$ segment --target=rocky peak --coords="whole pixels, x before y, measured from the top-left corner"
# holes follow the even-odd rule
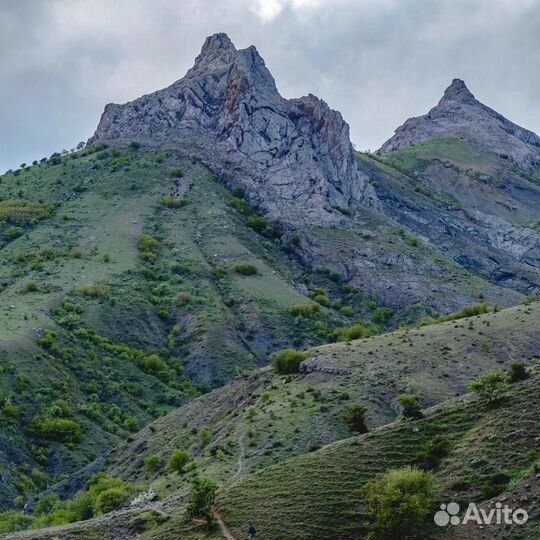
[[[425,115],[411,118],[398,128],[390,139],[383,144],[377,153],[387,153],[419,144],[432,139],[457,137],[472,142],[482,151],[493,154],[498,157],[504,156],[504,160],[509,161],[528,172],[540,163],[540,138],[534,133],[515,124],[476,99],[461,79],[454,79],[437,105]]]
[[[464,81],[456,78],[452,82],[446,89],[441,99],[438,104],[438,106],[441,106],[448,102],[453,101],[468,101],[475,100],[474,96],[469,90],[466,85]]]
[[[134,141],[153,147],[177,148],[201,159],[230,185],[242,187],[251,202],[271,220],[287,223],[309,222],[349,226],[348,214],[362,206],[378,206],[378,200],[367,176],[358,170],[349,136],[349,128],[339,113],[314,96],[290,100],[281,97],[272,76],[255,47],[237,50],[226,34],[215,34],[207,38],[194,65],[183,78],[164,89],[122,105],[108,104],[89,144],[104,142],[121,145]]]

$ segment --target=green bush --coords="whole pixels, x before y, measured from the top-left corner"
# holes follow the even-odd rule
[[[91,298],[105,298],[109,296],[110,290],[108,286],[101,285],[94,283],[84,284],[80,289],[80,292],[85,296]]]
[[[417,460],[418,465],[424,469],[429,470],[433,470],[437,468],[444,457],[446,457],[449,453],[449,444],[448,440],[441,436],[436,436],[429,440],[423,447]]]
[[[310,356],[306,353],[291,349],[284,349],[274,354],[272,361],[272,365],[275,371],[280,374],[289,374],[298,373],[301,362]]]
[[[21,292],[26,294],[28,293],[35,292],[39,291],[39,287],[37,283],[32,280],[30,280],[25,282],[22,286],[20,290]]]
[[[505,373],[501,371],[495,371],[484,376],[471,383],[468,388],[479,396],[487,401],[489,405],[495,405],[501,400],[508,385],[508,379]]]
[[[186,306],[190,304],[198,303],[199,299],[189,293],[185,292],[179,292],[176,298],[176,305],[182,307]]]
[[[187,508],[188,515],[192,518],[199,518],[206,519],[209,523],[211,520],[212,513],[212,508],[214,504],[218,488],[217,484],[210,480],[200,478],[196,478],[192,481]]]
[[[308,318],[313,319],[318,317],[320,310],[319,304],[313,303],[308,304],[295,304],[288,308],[287,312],[291,315],[297,317]]]
[[[11,510],[0,513],[0,533],[6,533],[18,531],[23,530],[28,528],[33,524],[34,518],[21,512],[11,511]]]
[[[331,336],[333,340],[338,342],[349,341],[356,339],[365,338],[378,334],[378,328],[372,324],[365,324],[361,322],[354,323],[354,325],[337,329],[333,331]]]
[[[190,454],[184,450],[177,449],[173,451],[170,457],[168,464],[169,469],[173,472],[176,472],[181,474],[185,472],[186,467],[192,460]]]
[[[403,409],[403,416],[410,419],[415,419],[422,418],[423,414],[420,400],[420,396],[417,394],[409,394],[403,393],[398,396],[397,400]]]
[[[160,247],[160,243],[157,239],[150,235],[144,234],[139,237],[137,245],[140,253],[140,257],[144,260],[148,261],[152,261],[156,258],[156,254]]]
[[[249,276],[258,274],[258,270],[256,266],[252,264],[248,263],[238,263],[234,265],[234,269],[236,273],[243,275]]]
[[[186,202],[185,199],[181,198],[177,198],[173,196],[169,195],[162,197],[162,205],[167,208],[172,209],[179,208],[183,206],[185,206]]]
[[[96,507],[98,511],[104,514],[118,509],[124,504],[129,496],[128,490],[120,487],[116,487],[104,491],[99,494],[96,500]]]
[[[169,172],[170,176],[174,178],[179,178],[183,177],[184,174],[182,169],[179,167],[174,167],[169,170]]]
[[[161,461],[158,455],[152,454],[144,458],[144,467],[146,471],[150,472],[154,472],[158,470],[160,466],[161,462]]]
[[[508,379],[510,383],[514,383],[528,379],[530,376],[527,366],[524,362],[517,361],[510,364],[509,369],[508,375]]]
[[[430,519],[434,497],[434,482],[432,474],[413,467],[405,467],[400,469],[391,470],[378,476],[364,487],[362,491],[366,502],[366,513],[369,520],[366,524],[368,540],[396,540],[406,538],[420,540],[428,537],[428,527],[432,525]]]
[[[343,416],[343,419],[351,431],[357,432],[358,434],[366,433],[368,430],[365,419],[365,415],[368,409],[364,405],[360,405],[352,405],[347,407]]]
[[[83,431],[80,425],[76,422],[72,420],[64,418],[45,418],[37,423],[36,429],[44,439],[66,443],[77,443],[82,439]]]
[[[377,323],[384,324],[389,321],[393,314],[393,310],[388,307],[377,307],[372,314],[372,320]]]
[[[462,319],[463,318],[484,314],[489,312],[489,306],[485,303],[480,303],[469,306],[464,308],[460,311],[456,312],[443,316],[441,316],[435,319],[424,319],[421,324],[423,325],[434,324]]]
[[[247,226],[260,233],[271,231],[272,227],[265,219],[257,215],[253,215],[248,218],[247,222]]]

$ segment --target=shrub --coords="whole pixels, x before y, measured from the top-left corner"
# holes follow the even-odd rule
[[[238,263],[234,265],[234,269],[236,273],[249,276],[258,274],[258,270],[256,266],[252,264],[248,263]]]
[[[17,512],[11,510],[0,513],[0,533],[6,533],[13,532],[25,529],[31,526],[34,518],[21,512]]]
[[[176,304],[181,307],[198,302],[198,298],[186,292],[179,292],[176,298]]]
[[[80,425],[76,422],[72,420],[64,418],[46,418],[37,423],[36,429],[44,439],[66,443],[77,443],[82,439],[83,431]]]
[[[351,326],[347,327],[340,328],[333,331],[332,335],[332,339],[339,342],[352,340],[357,339],[370,337],[378,333],[378,329],[375,325],[371,324],[366,324],[359,322]]]
[[[143,363],[143,368],[145,372],[155,375],[159,375],[163,372],[167,370],[167,364],[156,354],[152,354],[145,357]]]
[[[265,219],[257,215],[253,215],[248,218],[247,222],[247,226],[260,233],[266,232],[271,230],[271,226]]]
[[[406,418],[413,419],[417,419],[423,416],[421,403],[420,402],[420,396],[417,394],[400,394],[397,398],[398,403],[400,404],[403,409],[403,414]]]
[[[352,307],[350,306],[344,306],[339,309],[339,311],[340,313],[346,316],[351,317],[354,313],[354,311]]]
[[[212,440],[212,433],[209,428],[205,427],[201,431],[199,435],[199,440],[201,448],[203,448],[207,446]]]
[[[530,377],[530,374],[525,363],[517,361],[509,365],[508,379],[510,383],[514,383],[525,380]]]
[[[391,318],[393,314],[393,310],[388,307],[377,307],[372,314],[372,320],[377,323],[384,324]]]
[[[108,286],[101,285],[94,283],[84,284],[80,289],[80,292],[85,296],[91,298],[104,298],[108,297],[110,290]]]
[[[158,251],[160,244],[159,240],[150,235],[144,234],[139,237],[137,245],[140,253],[140,255],[143,260],[152,261],[156,258],[156,252]]]
[[[173,472],[184,474],[186,465],[192,461],[190,454],[184,450],[177,449],[173,451],[170,457],[168,464],[169,469]]]
[[[295,304],[288,308],[287,312],[295,317],[310,318],[312,319],[318,317],[320,309],[319,304],[313,303],[308,304]]]
[[[39,291],[39,287],[37,283],[34,281],[30,280],[30,281],[25,282],[22,286],[20,290],[21,292],[26,294],[28,293],[35,292]]]
[[[482,398],[487,400],[488,404],[493,405],[499,402],[502,398],[504,390],[507,388],[508,380],[504,372],[500,371],[494,371],[474,381],[469,385],[469,389],[478,395]]]
[[[49,206],[43,203],[21,200],[12,200],[0,201],[0,221],[4,220],[9,223],[16,224],[26,224],[43,219],[49,216],[51,212],[51,210]]]
[[[432,319],[427,319],[422,321],[422,325],[431,324],[436,324],[444,322],[452,321],[468,317],[475,316],[483,314],[488,313],[490,307],[485,303],[479,303],[468,306],[457,312],[451,313],[445,316],[441,316],[434,320]]]
[[[298,373],[301,362],[308,358],[309,354],[292,349],[284,349],[274,354],[272,362],[272,365],[275,371],[280,374],[289,374]]]
[[[179,208],[185,205],[186,203],[185,199],[181,198],[177,198],[171,195],[167,195],[162,198],[162,205],[165,207],[170,209]]]
[[[159,469],[161,462],[161,461],[158,455],[152,454],[145,457],[144,462],[144,467],[146,471],[150,472],[154,472]]]
[[[313,297],[313,299],[314,301],[323,306],[329,306],[330,302],[330,301],[327,295],[323,294],[319,294]]]
[[[395,540],[405,538],[404,531],[409,539],[422,539],[427,537],[427,528],[430,524],[429,518],[434,497],[434,482],[432,474],[413,467],[406,467],[399,469],[391,470],[378,476],[364,487],[362,491],[366,501],[366,511],[369,521],[366,525],[368,531],[367,540]]]
[[[126,501],[129,495],[128,491],[120,487],[116,487],[104,491],[99,494],[96,500],[96,508],[103,514],[119,509]]]
[[[183,177],[184,174],[182,169],[179,167],[174,167],[169,170],[170,177],[178,178]]]
[[[368,409],[363,405],[352,405],[347,407],[343,416],[343,419],[351,431],[354,431],[361,434],[367,432],[368,430],[365,420],[365,415]]]
[[[448,440],[441,436],[436,436],[429,440],[423,447],[417,461],[419,466],[425,469],[430,470],[436,469],[439,465],[442,459],[448,455],[449,451],[449,445]]]
[[[129,145],[129,149],[137,151],[136,150],[140,149],[141,145],[140,143],[136,141],[132,141]]]
[[[210,522],[212,514],[212,508],[214,504],[218,488],[217,484],[210,480],[200,478],[196,478],[192,481],[191,488],[188,500],[187,510],[188,514],[191,518],[202,518]]]

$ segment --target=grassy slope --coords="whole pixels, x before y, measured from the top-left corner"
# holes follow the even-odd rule
[[[506,366],[515,359],[533,363],[540,354],[540,337],[537,330],[540,304],[535,303],[476,317],[377,336],[367,339],[315,348],[307,365],[316,370],[292,378],[275,375],[268,369],[238,378],[230,384],[190,403],[154,423],[137,435],[132,443],[121,447],[110,456],[107,471],[137,481],[154,482],[162,494],[182,486],[175,475],[166,476],[166,460],[174,448],[188,448],[195,458],[197,467],[221,482],[346,437],[350,435],[341,418],[346,407],[354,402],[368,405],[368,425],[380,426],[393,420],[399,411],[395,398],[401,392],[422,392],[424,406],[429,406],[465,392],[467,384],[485,372]],[[142,461],[150,453],[161,457],[162,469],[153,475],[145,474]],[[205,427],[211,431],[213,440],[201,449],[199,434]]]
[[[451,452],[436,472],[440,501],[480,502],[489,498],[482,494],[481,484],[503,470],[512,478],[510,488],[526,478],[540,457],[536,441],[540,433],[537,417],[540,404],[540,378],[516,385],[504,405],[494,410],[488,410],[476,400],[468,398],[447,403],[428,412],[425,419],[411,423],[401,422],[384,427],[369,434],[332,444],[313,454],[307,454],[248,476],[227,488],[221,493],[218,505],[226,522],[240,536],[250,518],[256,522],[261,536],[270,540],[301,539],[350,539],[361,534],[362,512],[360,488],[377,473],[387,469],[414,463],[424,444],[436,435],[443,435],[450,442]],[[538,521],[531,519],[528,529],[513,530],[511,538],[532,538],[538,531]],[[535,517],[538,510],[529,505]]]
[[[362,486],[377,474],[391,468],[417,463],[424,445],[437,436],[443,436],[449,445],[449,453],[435,470],[438,502],[453,500],[465,506],[472,501],[487,507],[497,500],[504,500],[514,507],[526,507],[532,517],[526,527],[488,529],[493,538],[509,540],[535,539],[539,531],[538,525],[540,492],[534,470],[539,465],[540,455],[537,442],[540,435],[540,426],[537,420],[540,403],[540,377],[536,375],[527,381],[512,385],[501,405],[493,410],[469,395],[447,401],[425,411],[425,418],[413,422],[398,421],[364,434],[330,444],[315,452],[305,453],[224,484],[218,497],[217,508],[226,524],[237,538],[244,538],[249,520],[256,524],[259,536],[268,540],[303,539],[348,540],[361,537],[363,530]],[[60,538],[70,540],[85,534],[84,538],[109,538],[111,527],[104,524],[110,518],[113,530],[123,538],[136,538],[134,515],[141,511],[134,510],[126,514],[69,526],[65,529],[12,538]],[[178,499],[174,498],[164,505],[170,517],[164,524],[153,524],[142,536],[148,539],[171,540],[178,537],[190,539],[223,537],[216,530],[208,536],[185,523]],[[485,538],[486,529],[469,528],[433,529],[433,537],[451,540]],[[495,498],[484,490],[484,484],[503,471],[510,479]],[[143,519],[152,520],[145,509]]]
[[[0,491],[1,504],[9,504],[17,494],[28,495],[44,486],[32,480],[31,469],[43,469],[53,475],[49,482],[82,466],[147,422],[190,399],[194,392],[181,373],[167,381],[145,371],[117,351],[111,354],[110,346],[126,344],[145,354],[156,352],[167,362],[181,361],[187,374],[198,381],[222,384],[236,373],[265,363],[268,353],[294,342],[305,344],[321,342],[311,323],[298,332],[286,310],[291,304],[311,302],[298,291],[289,270],[299,272],[272,239],[264,238],[246,227],[246,218],[227,205],[231,196],[203,166],[160,153],[108,150],[92,153],[80,153],[62,158],[60,164],[45,163],[0,178],[0,199],[40,201],[51,206],[50,216],[40,221],[16,224],[0,221],[0,410],[7,401],[16,407],[16,417],[0,412],[2,463],[11,478]],[[57,399],[65,399],[85,433],[81,443],[72,447],[42,439],[27,431],[38,414],[47,412]],[[153,264],[140,260],[137,241],[142,233],[154,235],[161,242]],[[231,269],[236,262],[255,262],[260,275],[242,278]],[[322,319],[332,326],[344,324],[349,319],[334,310],[322,309]],[[96,283],[107,288],[104,297],[90,298],[81,294],[81,287]],[[160,203],[171,191],[189,203],[170,210]],[[37,345],[49,329],[57,331],[53,350]],[[180,306],[174,300],[179,292],[190,294],[195,301]],[[181,165],[185,175],[177,181],[170,177],[170,168]],[[212,271],[217,264],[223,266],[226,274],[219,280]],[[54,312],[66,299],[72,311]],[[26,293],[23,289],[28,282],[36,285]]]

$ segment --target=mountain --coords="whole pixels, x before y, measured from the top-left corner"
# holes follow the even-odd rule
[[[95,133],[85,148],[56,154],[0,176],[0,510],[0,532],[89,520],[58,530],[20,533],[25,537],[94,538],[221,538],[224,533],[184,520],[189,483],[196,472],[222,484],[218,510],[240,537],[246,511],[263,496],[254,486],[260,474],[274,487],[274,472],[298,466],[300,482],[317,486],[312,467],[329,454],[345,466],[352,453],[340,459],[339,449],[367,445],[371,454],[395,456],[399,449],[378,433],[394,434],[408,449],[404,457],[387,463],[405,463],[425,440],[405,441],[410,425],[400,421],[399,393],[422,393],[422,406],[456,410],[429,427],[429,434],[446,425],[453,441],[465,446],[492,416],[481,408],[461,427],[453,420],[467,418],[471,409],[452,399],[465,393],[471,380],[519,360],[534,374],[538,355],[538,263],[540,176],[534,159],[525,157],[536,139],[473,99],[462,83],[454,82],[439,105],[446,120],[403,137],[411,143],[371,155],[354,152],[343,117],[315,96],[284,100],[256,48],[237,50],[225,33],[208,37],[192,69],[171,86],[122,105],[107,105]],[[371,435],[355,438],[342,419],[348,405],[365,405]],[[150,486],[161,500],[111,513],[107,500],[121,504]],[[282,348],[301,364],[291,373],[278,373],[268,364]],[[166,466],[175,449],[188,451],[190,463],[181,475]],[[523,478],[516,467],[529,468],[536,456],[527,446],[512,463],[512,478]],[[314,493],[306,501],[324,517],[335,511]],[[350,486],[359,486],[377,469],[358,460],[359,475]],[[272,520],[282,526],[281,500],[272,490]],[[471,478],[474,496],[488,480],[487,472]],[[264,535],[277,540],[280,533],[262,519]],[[345,488],[335,501],[357,501]],[[505,153],[494,150],[495,141],[508,148]],[[486,458],[491,469],[498,463],[490,453]],[[286,487],[291,497],[301,498],[293,486]],[[537,414],[536,401],[531,400],[530,416]],[[490,450],[483,437],[479,451]]]
[[[462,261],[453,261],[440,256],[441,244],[424,235],[428,242],[408,236],[402,229],[399,213],[383,211],[369,170],[365,171],[354,157],[347,125],[338,113],[313,95],[288,101],[279,95],[274,80],[256,49],[237,50],[225,33],[208,37],[193,67],[184,77],[167,88],[123,105],[108,104],[90,144],[103,143],[123,146],[135,141],[146,146],[180,150],[203,161],[230,188],[242,188],[250,204],[282,234],[282,240],[304,265],[333,273],[341,281],[375,296],[393,308],[422,308],[428,311],[453,311],[482,295],[490,301],[509,306],[519,299],[512,291],[497,289],[462,272]],[[512,282],[503,284],[526,293],[528,288]],[[438,209],[432,208],[427,219],[436,220]],[[442,274],[449,277],[443,283],[439,279]]]
[[[473,142],[494,155],[510,161],[519,168],[528,171],[540,165],[540,137],[530,131],[516,125],[495,111],[476,100],[463,81],[459,79],[454,79],[437,105],[425,115],[407,120],[380,149],[379,153],[383,154],[417,145],[433,139],[444,137],[460,137]]]
[[[153,146],[184,149],[203,160],[232,187],[241,187],[255,207],[262,207],[269,219],[291,223],[323,224],[340,222],[340,215],[335,209],[347,209],[357,202],[377,207],[377,199],[367,177],[358,172],[349,138],[349,129],[339,113],[330,109],[327,104],[312,95],[294,100],[286,100],[279,95],[273,78],[255,47],[237,50],[226,34],[216,34],[207,38],[194,65],[184,77],[167,88],[123,105],[107,105],[98,127],[89,144],[135,140]]]

